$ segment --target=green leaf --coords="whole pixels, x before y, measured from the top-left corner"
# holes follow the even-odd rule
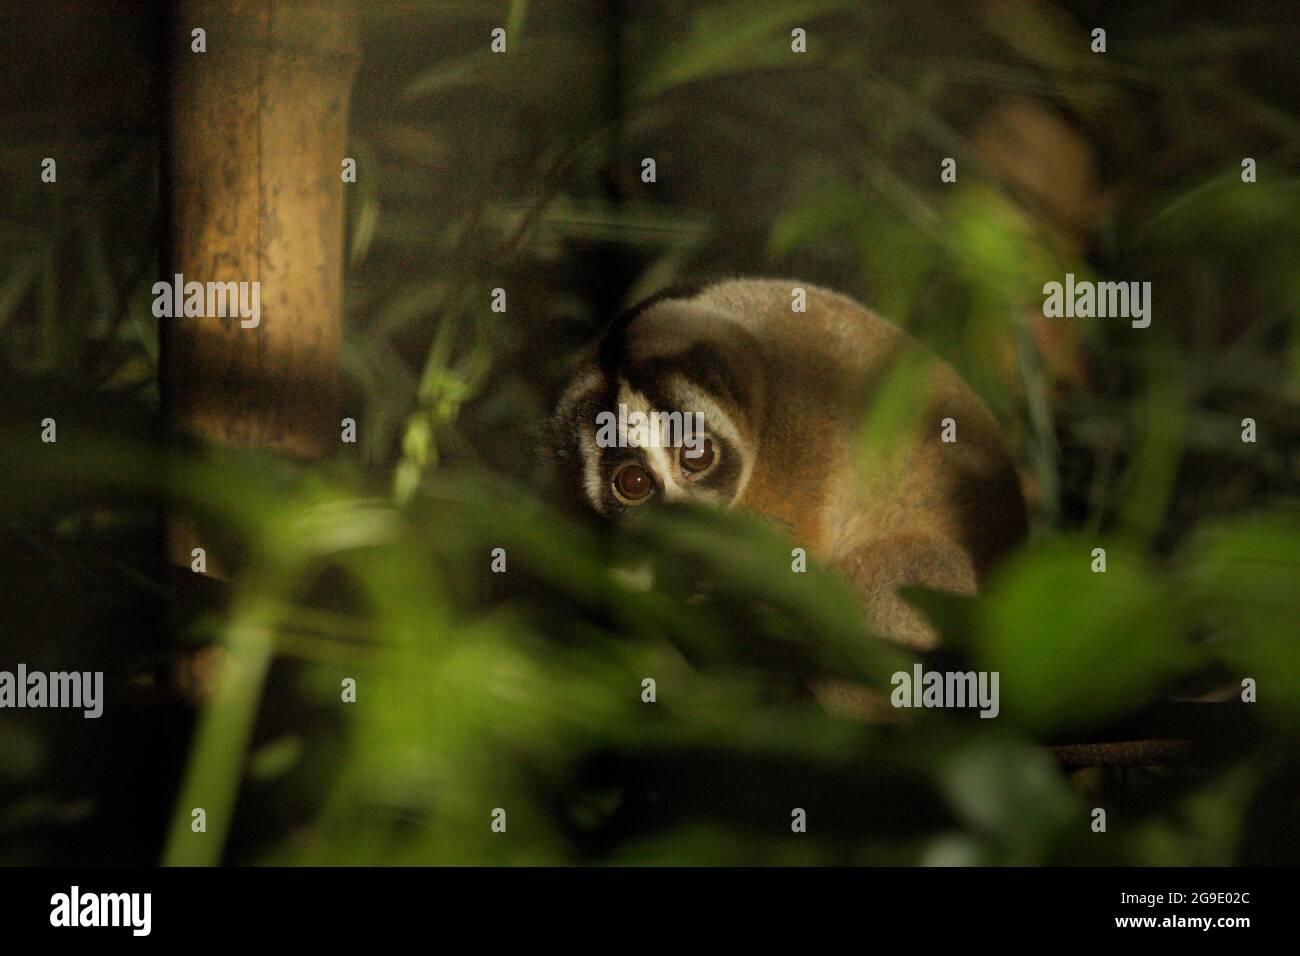
[[[1157,696],[1190,660],[1190,652],[1179,640],[1177,618],[1166,591],[1138,553],[1121,542],[1060,538],[1033,546],[1003,566],[977,613],[976,656],[982,669],[999,672],[1002,714],[1039,734],[1089,729]],[[1098,574],[1091,571],[1094,547],[1106,547],[1107,571]]]

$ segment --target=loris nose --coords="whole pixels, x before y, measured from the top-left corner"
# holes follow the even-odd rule
[[[684,501],[689,497],[686,490],[676,481],[670,477],[663,482],[662,496],[664,500],[669,502]]]

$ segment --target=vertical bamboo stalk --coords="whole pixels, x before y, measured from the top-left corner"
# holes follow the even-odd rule
[[[256,328],[243,327],[238,315],[163,318],[161,384],[168,429],[209,443],[265,448],[301,458],[319,457],[338,439],[344,204],[341,164],[346,152],[351,87],[359,60],[359,30],[351,0],[177,0],[169,35],[171,59],[167,153],[169,264],[164,280],[260,283],[260,320]],[[193,548],[204,543],[188,517],[173,513],[168,521],[168,549],[175,564],[189,565]],[[221,556],[209,553],[208,572],[223,577]],[[194,30],[204,30],[205,52],[194,52]]]
[[[163,390],[171,428],[211,442],[269,448],[299,457],[318,457],[338,435],[338,390],[341,319],[344,196],[340,173],[346,147],[350,90],[359,57],[358,31],[350,0],[178,0],[172,31],[173,64],[169,132],[171,271],[190,281],[258,281],[261,285],[261,319],[257,328],[242,328],[238,317],[172,317],[163,337]],[[206,30],[206,53],[192,52],[192,30]]]
[[[266,448],[297,457],[317,457],[339,438],[338,389],[341,330],[344,201],[341,165],[346,149],[350,90],[359,59],[358,29],[350,0],[177,0],[169,37],[172,60],[167,155],[170,266],[166,280],[179,273],[186,282],[260,282],[260,322],[244,328],[238,315],[163,318],[161,383],[169,428],[211,443]],[[242,767],[272,649],[269,614],[254,595],[237,607],[220,679],[203,709],[163,858],[168,865],[219,863],[237,796]],[[203,539],[186,515],[169,515],[169,549],[174,561],[189,565],[191,548]],[[192,812],[200,806],[206,815],[207,832],[193,833]],[[195,29],[205,30],[206,52],[192,50]],[[221,556],[209,555],[208,571],[222,574]]]

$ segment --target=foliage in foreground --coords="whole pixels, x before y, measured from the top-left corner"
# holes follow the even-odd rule
[[[483,474],[440,474],[405,508],[364,492],[351,468],[299,470],[248,454],[171,460],[121,443],[95,441],[68,463],[50,449],[6,467],[8,500],[23,509],[63,486],[86,503],[145,493],[200,515],[246,555],[223,614],[193,617],[192,632],[224,649],[223,676],[202,709],[163,857],[169,863],[217,863],[228,835],[255,820],[269,793],[292,804],[282,831],[225,859],[310,863],[779,862],[1071,862],[1228,863],[1269,819],[1248,813],[1293,761],[1300,708],[1300,660],[1286,630],[1296,618],[1300,541],[1293,514],[1258,515],[1205,530],[1172,561],[1157,562],[1132,542],[1109,540],[1109,571],[1091,573],[1088,542],[1064,534],[1029,545],[978,603],[937,602],[935,614],[971,662],[1001,673],[1002,715],[992,722],[941,711],[910,711],[899,724],[867,725],[825,712],[803,689],[803,676],[835,676],[889,691],[888,674],[912,666],[908,655],[861,632],[851,595],[822,571],[791,574],[788,544],[742,515],[668,512],[609,538],[567,523],[524,490]],[[1158,799],[1113,813],[1107,836],[1090,832],[1089,805],[1039,744],[1086,734],[1174,689],[1243,676],[1260,683],[1251,734],[1237,749],[1164,782]],[[287,705],[267,691],[266,675],[286,665],[293,676],[275,689],[318,721],[279,733],[264,713]],[[653,591],[635,590],[616,569],[650,559],[660,571]],[[809,833],[790,833],[791,810],[808,811]],[[489,829],[494,808],[507,810],[508,836]],[[509,556],[506,575],[487,570],[497,546]],[[208,832],[191,832],[191,808],[207,810]],[[356,679],[357,703],[341,703],[341,683]],[[646,677],[656,680],[657,702],[641,700]]]

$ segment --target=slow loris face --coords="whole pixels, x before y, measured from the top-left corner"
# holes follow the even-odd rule
[[[733,416],[686,375],[677,371],[658,378],[608,375],[594,369],[579,375],[560,402],[552,425],[559,458],[567,471],[564,484],[581,489],[586,505],[601,515],[617,517],[630,510],[666,501],[696,500],[727,507],[740,496],[748,477],[750,459]]]
[[[687,304],[671,302],[649,313],[644,306],[612,328],[563,393],[550,424],[551,444],[561,468],[560,484],[594,512],[613,518],[662,502],[692,500],[727,507],[741,496],[752,472],[754,454],[749,423],[738,402],[748,395],[746,373],[718,339],[730,331],[720,327],[717,315],[695,315]],[[730,330],[733,341],[743,330]]]

